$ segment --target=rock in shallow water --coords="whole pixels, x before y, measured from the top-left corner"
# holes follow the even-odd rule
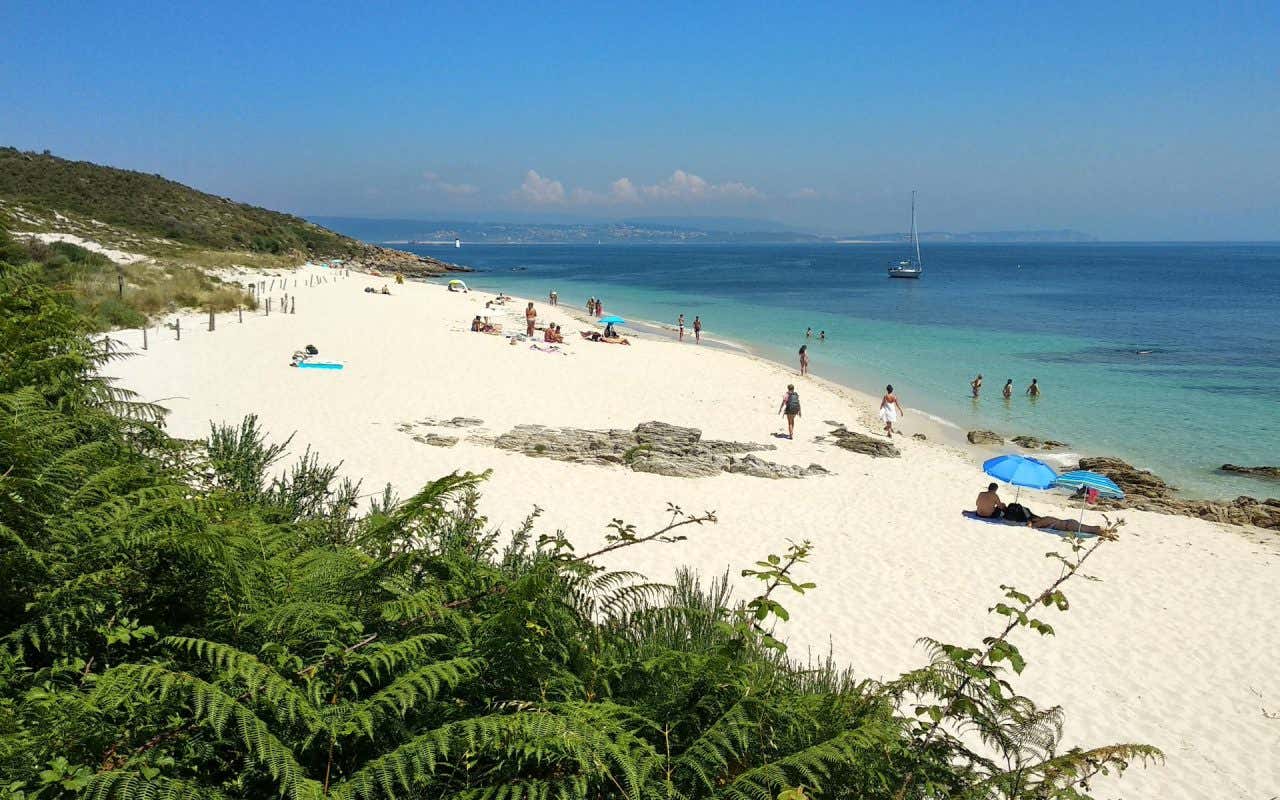
[[[1221,471],[1236,473],[1258,478],[1275,479],[1280,480],[1280,467],[1270,466],[1259,466],[1249,467],[1239,466],[1232,464],[1223,464],[1220,468]]]
[[[1249,525],[1280,531],[1280,499],[1261,500],[1241,495],[1231,502],[1183,499],[1173,496],[1174,488],[1149,471],[1139,469],[1119,459],[1109,457],[1081,458],[1080,468],[1100,473],[1114,481],[1127,494],[1124,501],[1101,501],[1102,507],[1121,508],[1127,507],[1150,511],[1188,516],[1226,524]]]

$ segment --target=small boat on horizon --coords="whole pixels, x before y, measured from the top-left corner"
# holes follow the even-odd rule
[[[915,260],[904,260],[888,266],[888,278],[899,278],[918,279],[922,276],[923,270],[920,252],[916,223],[915,203],[916,197],[916,191],[912,190],[910,242],[914,248]]]

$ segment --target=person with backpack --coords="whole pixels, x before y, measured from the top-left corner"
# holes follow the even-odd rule
[[[788,439],[794,439],[794,430],[795,418],[801,415],[800,399],[793,384],[788,384],[786,393],[782,401],[779,411],[780,414],[785,413],[788,425]]]

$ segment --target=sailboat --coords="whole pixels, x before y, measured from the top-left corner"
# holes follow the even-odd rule
[[[890,264],[887,271],[890,278],[903,278],[918,279],[922,276],[923,270],[916,224],[915,204],[916,193],[913,189],[912,195],[911,218],[910,241],[915,253],[915,260],[904,260],[894,264]]]

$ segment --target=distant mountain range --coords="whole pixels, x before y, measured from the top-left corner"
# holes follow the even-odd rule
[[[884,233],[846,236],[826,236],[809,233],[773,221],[736,218],[695,218],[661,217],[635,218],[611,222],[565,223],[442,221],[316,216],[307,218],[317,224],[364,241],[388,244],[425,243],[450,243],[457,238],[467,243],[517,244],[672,243],[791,243],[896,242],[907,240],[907,233]],[[1006,242],[1084,242],[1097,241],[1092,235],[1072,230],[1040,230],[961,233],[925,232],[919,236],[925,242],[989,243]]]

